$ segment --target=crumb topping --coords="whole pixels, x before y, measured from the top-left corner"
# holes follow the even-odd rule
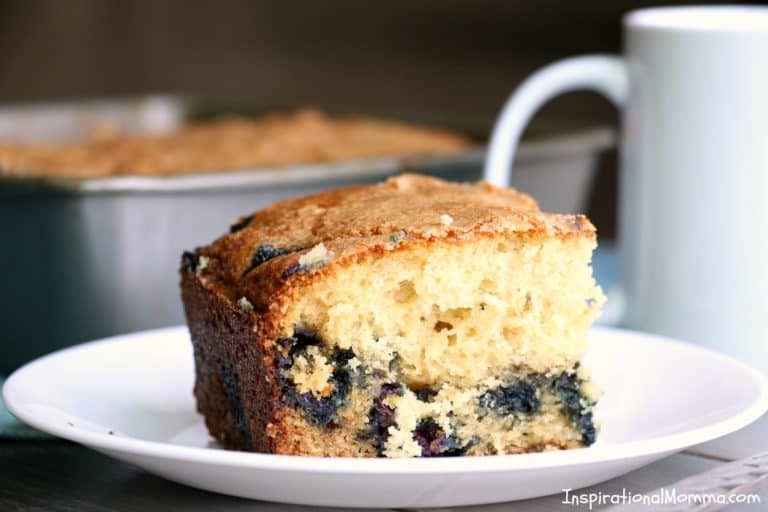
[[[209,263],[210,260],[211,259],[205,256],[200,256],[197,265],[195,269],[195,273],[199,275],[205,270]]]
[[[309,268],[326,262],[332,258],[333,254],[329,251],[322,242],[313,247],[307,252],[300,256],[298,262],[301,267]]]
[[[254,309],[253,304],[245,297],[241,297],[238,301],[237,303],[239,308],[241,312],[245,313],[249,313],[253,311]]]

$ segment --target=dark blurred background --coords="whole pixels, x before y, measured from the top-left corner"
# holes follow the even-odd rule
[[[0,3],[0,103],[156,92],[183,92],[271,106],[310,104],[332,109],[390,111],[414,111],[449,113],[488,126],[515,85],[530,72],[555,59],[582,53],[618,52],[621,45],[621,15],[628,10],[665,2],[593,0],[586,2],[498,0],[463,1],[443,0],[364,2],[349,0],[319,2],[227,0],[222,2],[69,0],[5,0]],[[594,93],[568,93],[546,106],[540,115],[553,118],[616,125],[618,115],[608,103]],[[615,164],[610,155],[601,167],[589,212],[605,234],[613,231]]]

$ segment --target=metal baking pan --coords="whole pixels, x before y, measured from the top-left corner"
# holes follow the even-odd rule
[[[400,158],[394,157],[169,177],[45,178],[0,178],[0,231],[4,243],[0,254],[0,270],[3,282],[0,303],[4,342],[0,348],[0,372],[7,372],[30,359],[60,347],[113,334],[182,323],[183,315],[178,294],[178,268],[180,252],[209,242],[226,231],[233,219],[281,199],[331,188],[378,181],[394,173],[409,170],[461,181],[481,179],[484,155],[483,140],[479,137],[477,146],[458,154]],[[132,133],[163,132],[196,116],[201,102],[173,96],[154,96],[145,98],[0,108],[0,139],[56,140],[88,134],[103,122]],[[613,131],[606,128],[581,129],[539,136],[522,144],[516,164],[515,185],[537,197],[545,210],[581,211],[600,153],[613,145]]]

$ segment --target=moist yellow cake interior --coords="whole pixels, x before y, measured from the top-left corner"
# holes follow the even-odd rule
[[[603,301],[603,296],[592,277],[589,265],[595,241],[585,237],[533,239],[512,235],[504,240],[487,238],[465,243],[447,242],[430,246],[429,250],[412,250],[350,267],[301,291],[301,298],[287,317],[286,331],[298,326],[316,334],[327,343],[353,349],[360,359],[385,367],[397,353],[400,360],[400,375],[408,385],[415,387],[446,383],[459,384],[493,379],[508,369],[515,367],[541,373],[568,370],[580,360],[586,349],[586,334]]]
[[[359,452],[369,451],[369,441],[359,434],[371,430],[372,415],[367,414],[375,397],[393,412],[395,423],[387,428],[379,452],[388,457],[423,455],[424,445],[413,433],[427,421],[433,430],[439,429],[441,442],[448,437],[468,454],[509,453],[581,446],[583,435],[573,415],[568,414],[554,384],[559,376],[568,374],[581,388],[580,416],[589,412],[596,398],[587,373],[578,365],[587,347],[587,331],[605,299],[591,274],[590,257],[596,241],[587,236],[537,237],[523,233],[511,233],[504,237],[482,237],[469,241],[446,241],[431,244],[426,250],[391,251],[387,258],[370,259],[347,267],[298,291],[295,303],[285,316],[284,336],[289,337],[298,332],[309,333],[323,345],[310,347],[296,356],[286,374],[299,393],[311,393],[317,397],[329,396],[334,368],[327,355],[332,347],[354,351],[346,367],[352,376],[353,388],[339,409],[334,435],[360,443]],[[535,382],[536,413],[500,413],[482,405],[487,393],[523,382]],[[301,428],[322,438],[322,428],[295,417]],[[382,385],[400,384],[399,392],[382,394]],[[429,389],[428,400],[418,394]]]

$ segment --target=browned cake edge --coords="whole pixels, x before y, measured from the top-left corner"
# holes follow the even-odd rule
[[[275,441],[267,435],[267,427],[272,420],[280,400],[271,355],[266,353],[259,337],[254,331],[254,316],[242,312],[224,295],[207,288],[194,274],[182,274],[181,288],[186,317],[193,346],[196,372],[194,390],[198,410],[204,417],[209,431],[224,447],[270,453],[275,451]]]

